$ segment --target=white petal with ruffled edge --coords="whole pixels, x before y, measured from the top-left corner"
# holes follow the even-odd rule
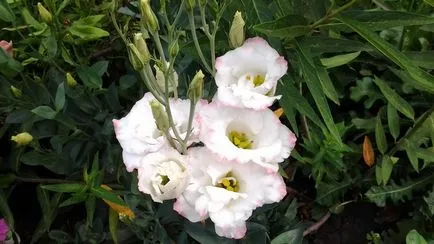
[[[150,194],[152,198],[155,202],[161,202],[165,200],[177,198],[182,192],[186,186],[188,177],[186,157],[180,154],[179,152],[172,148],[162,148],[159,152],[151,153],[141,158],[140,168],[138,166],[138,189],[145,194]]]
[[[243,164],[252,162],[268,168],[272,171],[278,171],[278,163],[289,157],[291,152],[295,145],[296,139],[295,135],[284,125],[279,120],[272,111],[268,109],[259,111],[247,109],[227,107],[220,104],[211,103],[202,107],[200,111],[196,116],[195,121],[201,126],[200,139],[210,150],[226,160],[233,160]],[[238,147],[229,139],[229,133],[232,131],[244,133],[251,142],[251,149],[245,149]]]
[[[216,233],[221,236],[238,239],[242,238],[246,232],[246,228],[245,221],[252,215],[252,211],[256,208],[266,204],[280,201],[286,194],[286,187],[281,176],[276,173],[271,173],[261,166],[253,164],[239,164],[223,160],[217,157],[204,147],[189,148],[188,154],[189,160],[188,172],[189,170],[190,180],[187,187],[174,204],[174,209],[179,213],[188,219],[193,222],[204,220],[209,216],[215,225]],[[238,189],[235,191],[230,191],[219,186],[219,181],[230,173],[236,181]]]
[[[214,100],[229,106],[238,107],[244,107],[257,110],[264,109],[272,105],[275,100],[282,96],[274,96],[278,80],[287,72],[287,61],[281,56],[263,39],[259,37],[255,37],[246,40],[242,46],[228,52],[224,55],[216,59],[216,73],[215,80],[218,87]],[[261,81],[257,84],[254,83],[255,77],[260,77]]]

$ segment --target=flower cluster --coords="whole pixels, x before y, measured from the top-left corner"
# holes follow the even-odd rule
[[[246,234],[246,220],[252,215],[252,211],[262,205],[280,201],[286,194],[286,187],[282,178],[278,173],[278,164],[290,155],[296,140],[294,134],[282,123],[268,107],[280,96],[275,96],[277,82],[287,71],[287,62],[262,38],[252,38],[245,41],[243,45],[216,59],[216,70],[215,81],[219,89],[210,104],[205,99],[195,103],[194,116],[189,116],[190,99],[185,100],[172,98],[168,100],[175,129],[182,136],[187,135],[187,150],[182,153],[167,137],[174,137],[173,127],[163,133],[153,110],[152,105],[155,97],[149,92],[134,105],[128,115],[121,119],[113,121],[117,138],[123,149],[123,159],[128,171],[138,170],[139,191],[151,196],[154,201],[159,202],[170,199],[175,199],[174,210],[192,222],[202,221],[209,218],[214,222],[216,233],[221,236],[239,239]],[[202,142],[204,146],[198,146],[197,142]],[[192,123],[190,132],[188,122]],[[177,79],[177,75],[173,75],[172,79]]]

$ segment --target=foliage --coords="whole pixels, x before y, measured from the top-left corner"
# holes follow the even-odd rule
[[[32,236],[20,236],[27,243],[102,243],[108,241],[118,243],[135,243],[140,240],[150,243],[301,243],[305,229],[330,210],[351,203],[370,202],[382,208],[411,205],[407,212],[424,230],[403,229],[398,237],[390,229],[381,235],[386,244],[392,234],[401,242],[414,243],[426,243],[433,239],[431,226],[434,209],[433,171],[434,155],[434,97],[433,2],[428,0],[377,1],[301,0],[199,0],[196,4],[206,3],[204,19],[197,5],[190,21],[182,1],[152,1],[152,7],[158,18],[162,47],[147,42],[151,53],[163,52],[168,55],[175,40],[179,46],[174,68],[179,75],[179,97],[186,97],[190,81],[198,68],[205,71],[204,97],[211,99],[216,89],[211,77],[214,70],[214,55],[220,56],[231,49],[228,36],[233,16],[237,10],[242,12],[247,37],[262,36],[288,60],[288,73],[282,78],[277,89],[282,96],[279,103],[286,115],[280,118],[298,135],[297,145],[290,158],[282,164],[282,172],[288,173],[287,186],[295,191],[278,204],[267,205],[255,211],[248,223],[248,235],[242,240],[223,239],[214,234],[211,222],[191,223],[173,211],[172,200],[157,204],[137,190],[137,176],[126,171],[122,161],[122,151],[115,137],[112,120],[123,116],[148,89],[129,61],[125,41],[133,40],[133,33],[141,32],[151,39],[141,21],[137,1],[103,0],[99,1],[69,0],[60,1],[48,0],[41,2],[52,15],[52,22],[47,23],[38,11],[35,0],[0,0],[0,40],[13,40],[13,57],[0,48],[0,133],[2,149],[0,155],[0,212],[16,232],[32,229]],[[20,213],[13,196],[22,194],[20,186],[32,189],[26,207],[40,214],[38,222],[21,223],[28,217]],[[365,135],[372,142],[376,160],[372,166],[363,159],[363,144]],[[9,139],[20,132],[29,132],[34,139],[26,146],[19,146]],[[133,211],[134,217],[117,212],[107,202]],[[303,215],[303,205],[309,212],[308,218]],[[22,94],[12,91],[12,86],[20,90]],[[301,186],[296,180],[310,184]],[[204,52],[200,55],[197,46]]]

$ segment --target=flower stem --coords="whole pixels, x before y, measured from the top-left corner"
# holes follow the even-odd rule
[[[199,44],[196,32],[196,27],[194,21],[193,11],[189,11],[188,13],[188,17],[190,26],[191,33],[193,38],[193,41],[197,51],[202,63],[205,68],[209,73],[213,74],[213,71],[206,60],[203,54]]]
[[[183,142],[183,145],[187,146],[187,143],[192,131],[192,127],[193,121],[195,110],[196,104],[192,101],[190,99],[190,104],[189,117],[188,121],[187,132]],[[186,151],[186,148],[185,149]]]

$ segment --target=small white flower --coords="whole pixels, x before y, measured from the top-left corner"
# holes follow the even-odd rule
[[[209,217],[214,223],[217,234],[224,237],[240,239],[246,234],[246,225],[245,221],[252,215],[252,211],[262,205],[280,201],[286,194],[286,187],[281,176],[274,172],[269,172],[261,166],[253,164],[239,164],[223,160],[215,156],[205,147],[198,147],[189,149],[189,174],[190,178],[188,186],[174,204],[174,208],[177,212],[193,222],[201,221]]]
[[[139,167],[140,163],[142,157],[149,153],[155,152],[159,150],[164,146],[168,145],[168,142],[163,133],[157,129],[149,103],[154,99],[153,95],[148,91],[141,100],[137,101],[128,115],[119,120],[114,119],[113,122],[116,136],[123,149],[123,157],[127,170],[130,172]],[[169,101],[175,125],[182,138],[187,134],[190,100],[175,99],[171,99]],[[189,144],[198,140],[199,128],[193,127],[190,139]],[[169,133],[173,136],[174,132],[170,129]],[[195,110],[199,110],[200,106],[198,104]]]
[[[233,160],[243,164],[252,162],[265,167],[272,171],[278,171],[278,163],[289,157],[291,152],[295,145],[296,137],[287,127],[282,124],[272,111],[268,109],[259,111],[248,109],[226,107],[220,104],[210,103],[210,104],[202,106],[200,112],[195,116],[196,123],[200,124],[201,129],[199,138],[211,151],[228,160]]]
[[[179,196],[185,188],[188,177],[186,165],[186,157],[180,154],[179,152],[172,148],[164,148],[157,152],[148,154],[140,159],[141,163],[138,169],[138,189],[145,194],[150,194],[154,202],[161,202],[169,199],[173,199]]]
[[[242,46],[228,52],[224,55],[216,59],[216,74],[215,79],[218,89],[214,99],[226,105],[237,107],[245,107],[257,110],[264,109],[272,105],[275,100],[282,96],[274,96],[278,80],[287,72],[287,62],[282,55],[281,57],[263,38],[255,37],[246,40]]]
[[[155,65],[154,66],[155,72],[156,73],[155,75],[157,84],[164,93],[165,90],[165,79],[163,71],[161,70],[159,66]],[[168,90],[169,92],[173,92],[178,86],[178,74],[175,72],[177,71],[173,71],[172,75],[169,76],[168,81]],[[168,69],[169,65],[169,62],[166,62],[166,66]]]

